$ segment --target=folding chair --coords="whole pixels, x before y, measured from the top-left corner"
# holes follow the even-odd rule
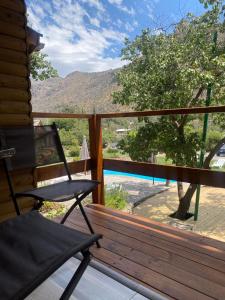
[[[68,300],[90,262],[91,256],[89,248],[103,236],[96,234],[89,235],[56,223],[45,218],[37,211],[29,211],[31,212],[16,217],[12,219],[5,221],[0,224],[0,300],[21,300],[25,298],[37,287],[70,258],[80,251],[83,257],[79,266],[72,277],[60,298],[62,300]],[[6,159],[11,158],[15,150],[9,150],[0,151],[0,160],[3,160],[5,170],[7,176],[7,164]]]
[[[81,212],[91,233],[95,233],[82,205],[82,200],[88,196],[97,186],[100,182],[92,180],[73,180],[69,170],[63,149],[57,129],[55,122],[52,125],[34,126],[25,126],[4,128],[0,128],[0,135],[1,149],[10,148],[15,148],[16,152],[15,156],[7,160],[7,175],[9,179],[10,190],[17,214],[20,214],[16,199],[20,197],[32,197],[37,200],[34,209],[38,209],[42,206],[44,201],[57,202],[64,202],[75,198],[75,202],[71,206],[65,214],[61,221],[62,225],[76,206],[79,206]],[[28,168],[31,168],[61,162],[63,163],[68,180],[61,182],[20,192],[15,192],[12,184],[11,184],[9,171]],[[97,241],[97,246],[100,247],[100,245]]]

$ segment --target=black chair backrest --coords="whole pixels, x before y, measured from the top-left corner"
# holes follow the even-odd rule
[[[14,127],[0,128],[0,148],[1,150],[10,148],[14,148],[16,151],[16,155],[11,158],[7,160],[8,170],[16,170],[35,167],[36,164],[35,159],[34,134],[34,128],[31,126],[22,126],[20,127]]]
[[[0,149],[15,148],[16,152],[15,156],[7,160],[9,170],[15,170],[29,168],[63,162],[69,179],[71,179],[70,173],[67,164],[65,156],[58,133],[55,123],[51,125],[35,126],[24,126],[16,127],[0,128]]]

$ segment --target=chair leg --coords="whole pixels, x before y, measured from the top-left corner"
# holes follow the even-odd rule
[[[81,203],[79,203],[79,207],[84,218],[91,233],[93,234],[95,233],[89,220]],[[100,244],[97,240],[96,244],[98,248],[101,248]]]
[[[71,213],[78,204],[80,200],[78,198],[74,203],[68,210],[63,217],[60,223],[63,224],[64,224],[66,220]]]
[[[82,276],[88,265],[91,259],[91,253],[87,250],[82,252],[83,256],[83,259],[74,274],[66,288],[60,298],[60,300],[68,300],[73,292]]]

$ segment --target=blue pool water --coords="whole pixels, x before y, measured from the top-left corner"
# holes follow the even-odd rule
[[[166,182],[166,179],[162,178],[155,178],[154,176],[154,178],[150,176],[141,175],[130,173],[114,171],[108,170],[104,170],[104,175],[122,176],[127,176],[129,177],[142,179],[149,180],[153,181],[153,178],[155,182]],[[171,180],[171,182],[176,182],[173,180]]]

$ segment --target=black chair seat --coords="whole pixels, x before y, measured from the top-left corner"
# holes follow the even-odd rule
[[[30,190],[20,193],[16,193],[17,198],[18,197],[23,196],[28,196],[33,197],[39,200],[45,200],[57,202],[61,202],[69,200],[74,198],[85,193],[89,193],[97,187],[98,183],[98,181],[90,180],[69,180],[63,182],[57,183],[50,185]]]
[[[82,233],[51,221],[44,218],[37,211],[33,211],[26,214],[4,222],[0,224],[0,300],[19,300],[23,299],[28,295],[40,284],[47,278],[65,262],[71,257],[81,250],[85,250],[98,240],[101,236],[96,234],[91,235]]]

